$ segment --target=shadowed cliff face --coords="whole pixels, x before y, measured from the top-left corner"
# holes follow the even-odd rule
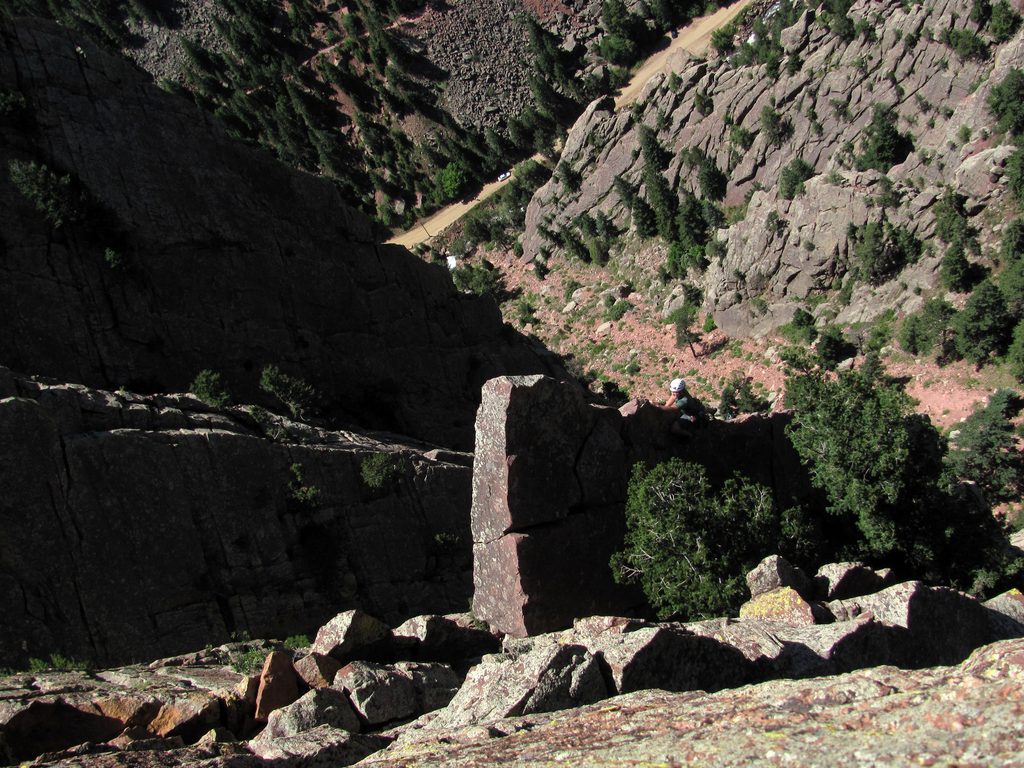
[[[457,294],[444,268],[424,264],[399,247],[377,245],[368,221],[345,206],[331,183],[286,168],[263,154],[231,142],[217,121],[184,100],[163,92],[131,65],[47,22],[25,19],[0,25],[0,91],[24,103],[0,116],[0,328],[0,359],[12,368],[102,387],[125,387],[143,392],[181,390],[205,367],[221,371],[238,400],[273,404],[257,389],[261,368],[270,363],[316,387],[323,414],[364,426],[396,430],[441,444],[469,446],[481,382],[500,372],[539,372],[549,366],[526,341],[503,326],[494,303]],[[12,180],[10,160],[43,164],[58,177],[72,176],[72,214],[56,228]]]
[[[0,366],[0,614],[0,666],[19,665],[54,652],[103,664],[191,650],[238,635],[283,637],[312,630],[340,608],[359,606],[395,621],[422,612],[463,610],[471,594],[469,546],[470,455],[444,451],[430,452],[380,436],[316,429],[283,419],[267,430],[243,408],[213,409],[188,396],[140,396],[20,379]],[[385,460],[386,468],[368,483],[362,469],[368,459]]]

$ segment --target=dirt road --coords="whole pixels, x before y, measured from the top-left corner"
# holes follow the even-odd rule
[[[681,49],[698,55],[707,49],[712,32],[736,18],[754,0],[740,0],[707,16],[698,18],[686,27],[682,28],[666,48],[652,55],[634,75],[615,100],[617,110],[633,103],[651,78],[665,69],[671,56]],[[477,204],[491,196],[512,179],[488,184],[471,200],[455,203],[439,211],[426,220],[419,222],[410,230],[392,238],[387,242],[405,246],[409,248],[427,241],[458,220]],[[541,155],[534,155],[533,160],[539,160]]]

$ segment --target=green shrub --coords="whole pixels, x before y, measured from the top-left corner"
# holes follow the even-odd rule
[[[981,488],[988,502],[993,504],[1018,500],[1021,494],[1021,486],[1024,479],[1024,457],[1018,449],[1012,419],[1019,412],[1021,405],[1018,395],[1011,390],[1003,389],[993,394],[984,408],[978,408],[957,427],[958,433],[946,458],[947,466],[956,478],[974,482]]]
[[[304,480],[303,468],[301,464],[297,463],[292,463],[290,470],[292,476],[289,482],[289,491],[291,500],[294,505],[301,509],[310,509],[316,506],[316,502],[320,495],[320,490],[318,487],[307,485]]]
[[[950,304],[939,298],[933,298],[926,303],[920,312],[906,317],[900,331],[899,340],[901,347],[908,352],[915,355],[929,353],[937,343],[941,343],[944,353],[952,342],[952,321],[957,312]]]
[[[625,299],[620,299],[607,308],[604,314],[605,319],[611,321],[615,322],[621,319],[629,310],[633,308],[633,304]]]
[[[265,650],[257,647],[253,647],[247,649],[238,655],[232,657],[231,666],[234,671],[242,675],[251,676],[258,674],[262,671],[268,654]]]
[[[270,364],[264,367],[261,373],[260,388],[264,391],[278,399],[288,410],[292,417],[298,419],[303,417],[314,405],[317,398],[316,391],[310,385],[298,378],[284,373],[275,365]]]
[[[1004,298],[999,290],[990,280],[986,279],[973,291],[966,304],[955,320],[956,340],[956,349],[963,357],[979,366],[983,365],[992,355],[999,355],[1006,351],[1009,341],[1012,326]]]
[[[1006,355],[1006,360],[1011,373],[1020,382],[1024,382],[1024,320],[1021,320],[1013,330],[1012,341]]]
[[[760,126],[769,145],[778,148],[792,135],[792,124],[788,118],[783,118],[781,114],[770,106],[765,106],[760,115]]]
[[[8,165],[11,180],[20,193],[33,204],[37,211],[55,228],[77,221],[81,214],[82,202],[80,196],[74,189],[70,175],[59,175],[43,164],[27,161],[11,160]]]
[[[286,649],[296,651],[308,648],[311,644],[309,637],[303,634],[290,636],[284,640],[283,644]]]
[[[363,483],[369,488],[375,490],[381,490],[393,483],[397,477],[399,472],[398,462],[392,454],[381,452],[377,452],[364,457],[360,464],[360,472]]]
[[[943,460],[945,441],[927,419],[913,412],[913,403],[896,381],[851,370],[833,379],[817,373],[805,373],[787,380],[786,404],[794,409],[794,418],[786,430],[814,485],[825,493],[830,545],[842,551],[842,557],[889,565],[901,575],[978,591],[997,582],[1016,567],[1006,556],[1006,538],[987,507],[977,505],[970,493],[947,481]]]
[[[648,471],[641,464],[634,467],[629,485],[626,513],[627,530],[623,550],[610,561],[617,581],[639,584],[661,619],[677,615],[686,620],[734,614],[747,595],[745,575],[759,560],[779,547],[780,518],[773,505],[771,490],[738,477],[728,480],[720,490],[713,491],[702,466],[673,459]]]
[[[49,659],[29,658],[29,672],[38,673],[57,671],[88,671],[90,667],[88,663],[70,658],[58,653],[50,654]]]
[[[997,43],[1003,43],[1009,40],[1019,29],[1021,22],[1021,17],[1010,5],[1006,0],[1000,0],[993,5],[988,26],[988,30]]]
[[[877,222],[869,222],[859,227],[851,227],[850,235],[853,242],[853,255],[861,277],[872,284],[878,285],[893,277],[907,265],[916,261],[920,254],[922,245],[918,239],[905,227],[891,225],[885,218]]]
[[[483,260],[480,265],[468,264],[460,264],[452,272],[452,278],[456,288],[465,293],[472,293],[479,296],[490,296],[500,303],[506,296],[507,291],[502,273],[487,260]]]
[[[744,413],[761,413],[769,411],[771,406],[768,400],[754,391],[751,378],[741,375],[737,372],[733,372],[726,384],[724,385],[720,396],[719,415],[725,418],[731,418]]]
[[[209,369],[205,369],[199,372],[190,386],[189,391],[204,403],[213,407],[225,407],[231,403],[231,396],[224,385],[221,375]]]
[[[942,283],[949,291],[964,292],[971,289],[973,281],[973,273],[972,266],[966,257],[963,247],[959,244],[954,244],[949,247],[941,263],[941,277]]]
[[[871,122],[865,129],[861,145],[861,153],[855,160],[856,168],[861,171],[872,169],[885,173],[893,166],[904,161],[913,149],[913,143],[910,137],[899,132],[897,126],[898,114],[890,107],[875,105]]]
[[[729,138],[730,143],[745,150],[749,149],[752,145],[756,135],[751,131],[738,124],[734,124],[730,129]]]
[[[987,43],[976,33],[970,30],[962,29],[947,29],[944,34],[943,41],[953,49],[961,59],[973,59],[982,61],[988,58],[989,52]]]
[[[842,362],[848,359],[856,354],[856,347],[846,339],[841,328],[831,325],[824,327],[820,332],[816,344],[816,353],[820,364],[824,369],[833,370]]]
[[[814,175],[814,168],[800,157],[796,157],[782,169],[779,179],[779,195],[785,199],[792,200],[795,196],[805,193],[804,183]]]
[[[792,342],[810,344],[814,342],[817,337],[817,331],[814,316],[802,308],[797,308],[794,313],[793,319],[779,328],[780,335]]]
[[[966,197],[948,188],[944,195],[935,205],[933,210],[936,222],[936,235],[944,242],[951,245],[959,245],[974,252],[978,252],[977,232],[971,225],[967,216],[965,207]]]
[[[1010,131],[1016,134],[1024,132],[1024,71],[1013,67],[1006,75],[1001,82],[993,87],[990,92],[987,103],[988,108],[997,119],[997,128],[1002,131]]]

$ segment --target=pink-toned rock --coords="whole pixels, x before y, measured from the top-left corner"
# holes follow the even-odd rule
[[[828,563],[820,568],[814,578],[815,585],[820,599],[827,600],[843,600],[879,592],[891,583],[887,578],[860,562]]]
[[[179,696],[161,706],[160,710],[147,726],[151,733],[162,738],[181,735],[187,742],[191,742],[220,722],[221,700],[204,691],[191,694]]]
[[[335,675],[342,665],[338,660],[330,656],[313,652],[294,662],[295,671],[307,686],[312,689],[328,688],[333,682]]]
[[[412,680],[416,703],[416,715],[439,709],[447,705],[457,693],[463,681],[463,677],[454,671],[449,665],[441,663],[407,662],[399,662],[392,667],[396,671]]]
[[[360,652],[379,644],[390,636],[390,628],[379,620],[357,609],[343,612],[333,618],[319,630],[309,652],[332,656],[343,663],[356,657]]]
[[[345,666],[338,673],[332,686],[336,689],[345,691],[355,708],[366,722],[372,726],[407,718],[417,714],[416,690],[411,677],[383,665],[370,662],[356,661]]]
[[[761,595],[785,587],[791,588],[806,600],[811,598],[812,585],[810,580],[802,570],[791,564],[779,555],[771,555],[763,560],[745,577],[752,597],[756,598]]]
[[[815,609],[791,587],[783,586],[768,592],[762,592],[740,607],[739,618],[745,620],[769,620],[797,626],[817,624]]]
[[[266,727],[257,738],[262,741],[274,738],[291,736],[324,725],[358,733],[361,729],[359,718],[350,701],[343,692],[330,688],[312,689],[289,705],[273,711],[270,715]]]
[[[299,698],[299,679],[293,667],[290,652],[272,651],[266,658],[261,676],[259,690],[257,696],[255,716],[258,720],[266,720],[272,711],[291,704]]]
[[[895,585],[875,594],[829,602],[828,607],[838,621],[868,614],[881,624],[901,631],[893,633],[894,657],[891,663],[912,667],[960,662],[976,649],[990,640],[989,612],[980,602],[958,591],[942,587],[929,587],[916,580]]]
[[[496,652],[500,647],[500,641],[485,626],[477,626],[470,614],[430,615],[414,617],[393,630],[396,645],[400,653],[412,660],[456,663],[468,659]]]
[[[525,650],[516,657],[499,654],[485,656],[480,664],[472,668],[454,699],[425,726],[432,731],[473,724],[486,723],[500,718],[543,711],[553,711],[606,698],[608,692],[597,658],[581,645],[559,643],[549,636],[521,642]]]
[[[253,753],[267,764],[287,768],[335,768],[356,763],[365,757],[385,747],[390,743],[390,739],[378,736],[358,734],[326,725],[322,725],[291,736],[253,739],[248,745]]]
[[[648,688],[658,688],[675,691],[698,690],[713,690],[741,685],[751,679],[752,667],[740,651],[714,639],[698,635],[681,628],[657,627],[646,627],[627,632],[613,631],[596,635],[587,641],[587,648],[596,655],[600,655],[608,669],[617,694]]]
[[[1014,588],[986,601],[984,605],[987,610],[993,639],[1004,639],[1020,637],[1024,636],[1024,596],[1019,589]]]

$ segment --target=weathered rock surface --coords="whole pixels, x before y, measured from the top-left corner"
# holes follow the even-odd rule
[[[787,586],[757,595],[740,607],[739,615],[741,619],[776,620],[795,625],[812,625],[818,623],[814,607],[800,596],[795,589]]]
[[[356,733],[361,729],[359,717],[343,692],[328,688],[311,690],[289,705],[274,711],[269,716],[266,728],[260,733],[256,740],[263,742],[282,737],[289,737],[323,725]]]
[[[471,593],[469,456],[447,452],[441,460],[427,458],[421,448],[350,432],[334,432],[275,419],[272,440],[247,409],[210,407],[189,396],[142,396],[48,383],[13,375],[0,367],[0,524],[5,532],[0,557],[0,665],[17,667],[54,652],[103,664],[134,658],[153,658],[225,641],[232,632],[281,637],[309,633],[339,610],[359,605],[396,623],[413,615],[463,609]],[[383,489],[370,489],[361,478],[361,462],[379,453],[392,458],[396,470]],[[299,498],[301,488],[314,488],[312,499]]]
[[[399,654],[410,656],[417,661],[437,661],[453,663],[495,652],[500,649],[500,640],[487,629],[476,624],[473,615],[464,613],[445,616],[429,615],[414,617],[393,630],[394,643]]]
[[[0,126],[0,228],[4,233],[4,279],[0,285],[0,360],[15,369],[104,388],[127,387],[136,391],[184,391],[202,369],[219,370],[237,400],[283,407],[259,388],[261,368],[271,363],[311,384],[319,393],[315,406],[328,416],[371,428],[388,429],[453,447],[470,447],[479,386],[494,374],[548,371],[549,361],[532,344],[503,325],[494,302],[460,295],[444,267],[425,264],[400,247],[377,245],[368,221],[347,207],[330,181],[288,169],[267,155],[229,139],[221,125],[190,102],[162,91],[144,73],[68,30],[38,19],[5,20],[0,33],[0,88],[25,98],[27,117]],[[6,170],[12,160],[41,162],[58,175],[70,174],[85,199],[56,231],[16,188]]]
[[[605,698],[608,693],[597,659],[583,646],[562,643],[545,638],[528,645],[517,655],[498,654],[487,656],[471,670],[462,687],[447,707],[425,725],[426,729],[434,731],[477,723],[484,723],[498,719],[532,712],[555,711]]]
[[[895,585],[872,595],[830,602],[828,606],[837,619],[841,620],[869,614],[876,621],[887,626],[905,630],[893,662],[905,666],[923,666],[959,662],[972,651],[992,638],[987,610],[980,602],[952,589],[941,587],[928,587],[919,582],[913,581]]]
[[[312,689],[328,688],[332,683],[337,672],[343,665],[332,657],[312,652],[295,661],[294,666],[296,672],[303,681],[305,685]]]
[[[783,587],[790,587],[806,599],[811,597],[811,582],[803,571],[777,555],[771,555],[762,560],[754,569],[747,574],[746,581],[752,597],[755,598]]]
[[[369,726],[374,727],[390,722],[409,718],[418,714],[415,687],[411,678],[392,668],[370,662],[356,661],[345,666],[338,672],[333,687],[346,693],[358,713]]]
[[[257,694],[255,716],[259,720],[266,720],[273,711],[290,705],[300,697],[299,678],[292,665],[292,656],[290,652],[282,651],[272,651],[265,659]]]
[[[311,647],[312,652],[332,656],[340,661],[354,658],[354,654],[364,651],[375,644],[382,644],[390,635],[390,627],[383,622],[359,610],[349,610],[334,617],[320,628]]]
[[[330,768],[351,765],[386,746],[391,740],[377,735],[359,734],[325,725],[321,726],[294,735],[263,740],[257,739],[249,742],[250,749],[263,762],[251,761],[251,765],[268,765],[284,768]]]
[[[990,625],[993,636],[1001,639],[1024,636],[1024,596],[1019,589],[1012,589],[1007,592],[997,596],[985,602],[984,606],[989,612]]]
[[[1024,748],[1024,736],[1019,725],[1024,714],[1024,640],[1011,640],[983,647],[958,666],[909,671],[883,667],[833,677],[801,681],[774,681],[716,693],[644,691],[549,715],[537,714],[496,722],[491,729],[469,728],[449,733],[445,742],[426,730],[399,740],[393,747],[367,759],[361,765],[378,768],[419,763],[446,768],[492,765],[533,765],[549,763],[635,766],[678,763],[744,767],[767,762],[831,768],[840,754],[873,765],[912,766],[949,759],[992,765],[1017,763]]]
[[[812,496],[806,474],[783,431],[789,416],[755,417],[729,422],[712,422],[682,443],[670,436],[666,414],[650,404],[631,402],[618,411],[586,404],[580,390],[544,377],[501,377],[485,384],[477,424],[477,440],[473,477],[474,613],[496,629],[519,637],[566,628],[578,617],[606,614],[628,614],[645,611],[642,594],[614,583],[608,561],[620,548],[625,530],[624,506],[629,474],[636,461],[659,462],[674,456],[704,465],[712,482],[720,483],[737,471],[772,488],[781,509]]]
[[[814,582],[820,598],[826,600],[840,600],[874,593],[889,585],[888,580],[863,563],[850,562],[846,563],[830,563],[819,568],[814,578]]]

